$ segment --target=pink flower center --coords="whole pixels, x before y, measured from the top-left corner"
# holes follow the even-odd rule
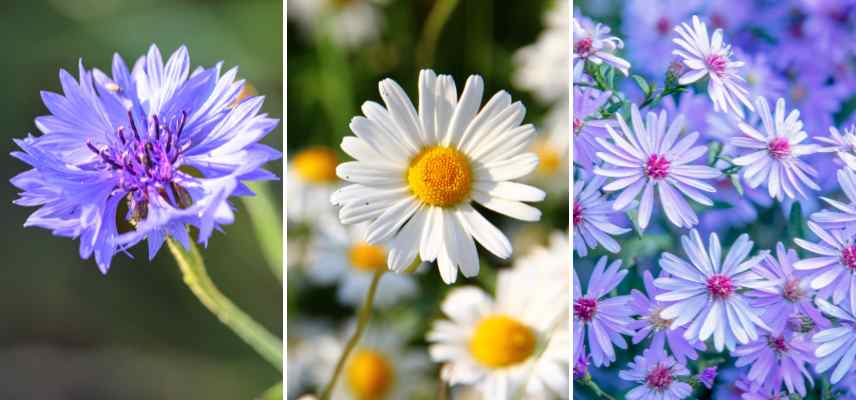
[[[768,151],[773,158],[778,160],[789,156],[791,151],[789,142],[787,138],[781,137],[777,137],[771,141],[768,145]]]
[[[646,383],[649,388],[659,391],[664,391],[671,385],[673,378],[670,369],[658,363],[648,374],[646,377]]]
[[[709,293],[716,299],[726,299],[733,293],[734,287],[730,278],[724,275],[714,275],[707,279],[706,287]]]
[[[652,154],[648,159],[645,168],[645,174],[650,177],[654,179],[660,179],[665,178],[668,174],[670,163],[663,155]]]
[[[841,263],[851,270],[851,271],[856,272],[856,244],[852,244],[842,250]]]
[[[573,205],[573,224],[576,225],[582,222],[583,218],[583,211],[582,206],[578,203],[575,202]]]
[[[711,23],[713,27],[718,28],[725,28],[726,23],[726,19],[720,14],[718,13],[714,13],[711,17]]]
[[[580,133],[582,129],[584,124],[582,120],[578,118],[574,118],[573,121],[573,131],[575,135],[579,134]]]
[[[792,278],[786,282],[783,288],[783,297],[787,300],[791,302],[796,302],[802,299],[804,295],[803,291],[799,286],[800,282],[797,278]]]
[[[578,319],[584,322],[588,322],[592,320],[597,311],[597,299],[581,298],[574,302],[573,308],[574,316]]]
[[[720,55],[716,54],[712,54],[707,56],[706,63],[710,71],[721,77],[725,72],[727,66],[727,62],[726,58]]]
[[[671,25],[668,19],[664,16],[662,16],[657,20],[656,25],[656,29],[659,34],[662,35],[668,34],[670,29]]]
[[[788,347],[783,336],[774,337],[770,336],[767,341],[768,341],[768,346],[772,349],[778,353],[783,353],[787,351]]]
[[[585,57],[589,56],[592,50],[592,38],[583,38],[575,43],[574,50],[577,55],[581,57]]]

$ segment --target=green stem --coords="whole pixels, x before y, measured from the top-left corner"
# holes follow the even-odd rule
[[[281,209],[270,190],[270,186],[262,182],[252,182],[248,185],[257,195],[253,197],[241,197],[252,220],[254,229],[264,257],[269,267],[276,277],[282,282],[283,276],[283,256],[282,219],[277,210]]]
[[[615,400],[615,398],[605,392],[594,382],[589,374],[585,374],[587,375],[583,378],[578,380],[582,384],[587,387],[599,398],[607,400]]]
[[[271,333],[241,310],[224,295],[215,285],[208,274],[202,257],[195,243],[191,242],[188,250],[173,238],[168,238],[167,243],[182,273],[184,282],[198,299],[223,323],[230,328],[242,339],[279,371],[282,372],[282,354],[283,350],[282,341]]]
[[[284,396],[283,395],[283,390],[282,383],[281,381],[264,392],[257,400],[282,400]]]
[[[459,3],[459,0],[437,0],[430,12],[425,23],[418,48],[417,52],[417,56],[420,66],[429,67],[433,64],[436,47],[439,36],[450,16]]]
[[[320,396],[320,400],[329,400],[333,390],[346,362],[348,357],[359,341],[367,326],[370,319],[373,308],[374,299],[377,289],[379,281],[385,271],[382,270],[375,273],[363,304],[359,312],[357,324],[355,331],[347,343],[337,363],[333,374]]]

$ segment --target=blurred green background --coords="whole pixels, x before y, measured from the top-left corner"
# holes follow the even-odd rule
[[[52,237],[47,230],[21,227],[31,209],[11,205],[17,191],[11,184],[2,184],[3,258],[0,282],[0,399],[251,399],[281,380],[278,373],[214,317],[198,301],[182,283],[178,269],[166,248],[149,264],[144,246],[133,249],[134,259],[117,254],[108,275],[101,275],[93,260],[79,260],[77,241]],[[276,118],[282,118],[282,0],[219,1],[215,0],[58,0],[36,1],[4,1],[0,22],[5,54],[0,65],[0,85],[3,89],[0,128],[6,154],[16,149],[11,139],[37,133],[32,119],[47,112],[40,99],[40,90],[61,91],[57,72],[63,67],[76,76],[79,57],[87,66],[109,71],[112,54],[118,51],[130,65],[154,42],[168,55],[181,44],[188,45],[193,66],[209,66],[223,59],[227,68],[240,65],[239,74],[267,98],[263,111]],[[230,298],[274,333],[282,335],[282,287],[266,266],[243,203],[238,201],[237,223],[225,227],[225,233],[215,233],[203,253],[213,279]],[[8,156],[0,158],[4,181],[25,170],[24,164]],[[267,136],[266,144],[282,149],[282,126]],[[272,182],[269,190],[281,198],[282,182]],[[281,161],[267,166],[281,176]]]
[[[555,5],[556,0],[510,1],[478,0],[459,0],[438,36],[433,57],[427,52],[423,38],[426,22],[437,3],[455,3],[448,0],[374,1],[381,15],[378,38],[355,48],[346,48],[337,44],[322,32],[313,36],[290,16],[287,24],[288,130],[287,152],[291,157],[310,146],[326,146],[336,151],[340,161],[351,160],[338,146],[344,136],[352,135],[348,126],[351,119],[361,114],[360,107],[364,101],[382,102],[378,90],[378,82],[385,78],[393,78],[415,103],[419,70],[427,68],[454,77],[459,94],[468,76],[477,73],[484,78],[484,103],[499,90],[507,90],[515,101],[520,100],[527,108],[525,123],[532,123],[540,128],[550,105],[537,102],[532,94],[512,85],[511,80],[515,67],[511,57],[518,48],[534,43],[544,26],[544,14]],[[403,301],[389,309],[374,313],[374,322],[394,326],[398,332],[410,332],[409,344],[427,351],[424,336],[434,319],[442,317],[438,306],[450,288],[465,285],[479,285],[493,293],[497,269],[508,267],[511,260],[501,260],[479,247],[481,269],[478,278],[467,279],[460,276],[456,285],[443,285],[434,263],[426,273],[413,276],[418,280],[419,292],[415,299]],[[289,269],[287,309],[290,343],[300,345],[301,328],[318,324],[340,324],[354,316],[355,310],[336,301],[336,287],[312,285],[300,269],[311,267],[297,264]],[[515,243],[515,255],[522,255],[534,243],[544,243],[551,231],[568,229],[568,197],[550,195],[545,202],[533,204],[543,212],[541,224],[522,223],[478,207],[480,212],[500,227]],[[298,248],[311,236],[311,227],[289,224],[289,239]],[[312,391],[311,384],[300,392]],[[429,393],[424,399],[434,398],[435,393]],[[435,370],[431,379],[437,379]]]

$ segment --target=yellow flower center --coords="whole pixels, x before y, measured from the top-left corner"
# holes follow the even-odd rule
[[[387,270],[386,256],[386,252],[383,247],[369,244],[365,242],[359,242],[351,247],[349,251],[349,259],[352,267],[360,271],[371,272]]]
[[[511,366],[527,360],[532,354],[535,348],[536,340],[535,334],[530,327],[512,318],[502,315],[485,316],[478,324],[470,341],[470,352],[477,361],[489,368],[501,368]]]
[[[411,192],[424,203],[441,207],[454,206],[467,198],[471,192],[472,182],[472,173],[469,161],[464,154],[454,149],[445,147],[432,147],[424,150],[412,159],[407,172],[407,179]]]
[[[337,179],[336,172],[336,167],[338,163],[336,155],[331,149],[324,147],[314,147],[305,150],[297,154],[293,159],[292,164],[298,174],[303,180],[313,183],[329,183],[333,182]]]
[[[393,366],[385,356],[373,350],[364,349],[358,351],[352,355],[347,367],[346,372],[347,381],[349,389],[356,399],[361,400],[375,400],[382,399],[393,385],[395,376]]]
[[[541,141],[533,144],[533,150],[536,154],[538,156],[539,162],[536,173],[547,176],[555,174],[561,166],[562,156],[555,148],[545,141]]]

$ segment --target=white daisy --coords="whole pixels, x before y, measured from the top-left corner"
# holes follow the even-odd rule
[[[759,338],[758,329],[771,330],[760,318],[761,311],[752,308],[745,292],[749,289],[761,290],[773,293],[778,282],[767,280],[751,270],[765,257],[766,253],[747,259],[754,245],[747,234],[740,235],[722,260],[722,248],[715,232],[710,236],[707,250],[697,230],[693,229],[688,236],[681,236],[682,247],[689,259],[689,263],[668,252],[661,254],[660,267],[672,276],[656,278],[654,285],[666,291],[655,296],[655,300],[675,303],[661,310],[661,317],[672,321],[672,329],[688,325],[684,337],[688,340],[704,341],[713,336],[715,349],[721,352],[725,346],[733,352],[736,343],[746,344]]]
[[[335,210],[329,203],[329,197],[337,188],[341,186],[341,182],[336,175],[336,167],[339,161],[335,152],[330,148],[318,146],[308,148],[298,152],[289,159],[287,178],[287,197],[288,201],[287,216],[290,221],[301,223],[312,223],[322,221],[335,221]]]
[[[343,224],[370,222],[365,241],[372,244],[387,242],[389,247],[388,264],[396,272],[408,267],[417,255],[425,262],[436,261],[445,283],[455,282],[459,267],[466,278],[477,276],[479,265],[474,239],[499,258],[508,258],[512,251],[511,243],[504,234],[472,207],[473,202],[499,213],[525,221],[538,221],[542,215],[539,210],[522,202],[536,202],[544,199],[545,193],[539,189],[511,181],[528,175],[538,167],[538,157],[528,151],[536,130],[531,124],[521,125],[526,109],[520,102],[511,103],[511,97],[505,91],[497,92],[479,112],[484,83],[479,76],[470,76],[459,100],[453,79],[449,76],[436,76],[432,70],[420,72],[418,112],[398,84],[389,79],[379,82],[380,93],[387,107],[370,101],[361,107],[365,116],[355,117],[349,125],[356,136],[345,137],[341,145],[343,150],[357,160],[337,166],[337,176],[351,183],[331,195],[332,202],[342,206],[339,216]]]
[[[542,283],[537,286],[541,292],[535,299],[544,299],[552,304],[556,299],[567,298],[570,288],[570,270],[568,259],[570,252],[570,245],[566,231],[555,231],[550,234],[548,246],[535,246],[525,255],[516,259],[514,265],[514,270],[519,271],[528,279],[541,279]],[[549,304],[544,307],[556,307]]]
[[[334,42],[344,47],[355,48],[377,39],[383,24],[383,15],[379,9],[380,1],[368,0],[291,0],[287,10],[288,18],[295,21],[302,29],[310,34],[314,35],[328,33]]]
[[[405,345],[405,338],[393,329],[371,325],[366,330],[359,344],[353,349],[346,362],[340,377],[331,395],[331,399],[356,400],[393,400],[423,397],[433,392],[433,386],[427,378],[431,362],[422,351],[409,350]],[[332,374],[349,336],[337,337],[330,335],[323,335],[316,338],[312,346],[315,353],[315,363],[312,370],[316,385],[320,387],[326,385]],[[350,333],[354,327],[353,322],[349,329],[345,329],[342,333]]]
[[[526,181],[544,188],[552,194],[561,195],[567,195],[569,182],[569,146],[570,114],[567,100],[559,105],[552,107],[545,119],[543,130],[544,134],[534,140],[530,150],[536,154],[539,160],[538,168]]]
[[[311,281],[321,284],[329,284],[338,283],[338,297],[340,302],[353,306],[360,306],[370,286],[375,272],[388,270],[387,263],[387,250],[383,244],[368,244],[363,240],[366,230],[365,223],[346,227],[336,223],[324,225],[314,234],[308,255],[309,263],[307,274]],[[375,307],[383,308],[395,304],[402,299],[416,295],[418,288],[413,278],[405,272],[397,273],[390,272],[383,275],[379,281],[374,303]]]
[[[594,23],[584,18],[573,17],[573,46],[572,58],[575,70],[581,67],[584,62],[588,61],[598,65],[604,62],[614,67],[626,76],[629,74],[630,63],[624,59],[614,54],[617,50],[623,48],[623,44],[622,40],[614,36],[608,36],[610,32],[610,28],[600,23]]]
[[[568,49],[570,47],[568,18],[569,0],[560,0],[545,16],[546,26],[535,43],[521,48],[514,54],[515,71],[512,78],[515,85],[521,88],[531,91],[539,101],[546,103],[553,103],[567,98],[567,89],[570,77]]]
[[[606,180],[606,177],[596,176],[587,182],[582,179],[577,180],[574,185],[572,205],[572,218],[574,241],[574,248],[580,257],[586,257],[589,248],[593,249],[600,245],[612,253],[619,253],[621,246],[611,235],[620,235],[630,231],[630,229],[617,226],[612,222],[612,218],[622,212],[612,209],[613,202],[607,200],[600,190]]]
[[[748,98],[748,91],[740,84],[746,80],[738,74],[738,69],[743,66],[744,62],[731,60],[732,53],[731,46],[723,43],[723,29],[716,29],[710,38],[705,24],[695,14],[692,19],[692,27],[685,22],[674,29],[681,36],[672,40],[684,50],[674,49],[673,54],[680,56],[689,70],[679,78],[679,84],[688,85],[705,77],[709,77],[708,88],[708,94],[713,102],[715,111],[732,112],[743,119],[744,112],[737,101],[746,106],[750,110],[754,110]]]
[[[716,188],[704,181],[720,177],[721,171],[700,163],[695,165],[691,163],[707,154],[707,145],[694,146],[700,134],[695,131],[678,139],[685,131],[686,123],[683,115],[678,115],[669,125],[665,109],[658,114],[649,111],[644,122],[636,104],[631,104],[632,131],[620,114],[616,114],[618,124],[621,129],[622,136],[607,124],[606,129],[613,142],[609,142],[603,138],[595,138],[604,150],[595,154],[605,162],[594,169],[594,173],[601,176],[615,178],[602,189],[607,192],[622,191],[613,201],[613,210],[624,210],[635,198],[640,197],[638,216],[639,227],[644,230],[649,224],[655,200],[654,189],[658,189],[661,206],[669,221],[678,227],[689,228],[699,223],[695,212],[685,200],[685,196],[705,206],[713,206],[713,201],[702,192],[714,193]]]
[[[856,124],[845,128],[842,135],[836,127],[829,127],[830,137],[818,136],[814,138],[818,141],[829,145],[819,150],[826,152],[835,152],[837,156],[841,159],[848,168],[852,170],[856,170]]]
[[[443,364],[441,378],[451,385],[474,385],[486,399],[508,399],[519,393],[524,393],[527,399],[567,398],[570,339],[567,330],[567,302],[550,291],[532,290],[543,282],[539,274],[531,275],[532,269],[515,269],[499,272],[495,300],[481,289],[470,286],[453,289],[442,304],[442,310],[449,319],[436,321],[427,336],[432,359]]]
[[[812,167],[799,158],[819,151],[815,144],[799,144],[809,137],[803,129],[803,124],[799,119],[800,114],[797,109],[786,114],[785,100],[781,98],[776,102],[775,116],[771,113],[767,101],[760,96],[756,101],[756,110],[761,120],[764,133],[744,122],[738,124],[739,129],[746,136],[731,138],[731,144],[737,147],[749,149],[750,153],[734,159],[733,164],[743,167],[741,175],[750,187],[756,188],[766,180],[770,196],[781,201],[785,195],[792,200],[798,195],[803,198],[807,197],[803,185],[813,190],[821,190],[812,178],[818,174]]]

